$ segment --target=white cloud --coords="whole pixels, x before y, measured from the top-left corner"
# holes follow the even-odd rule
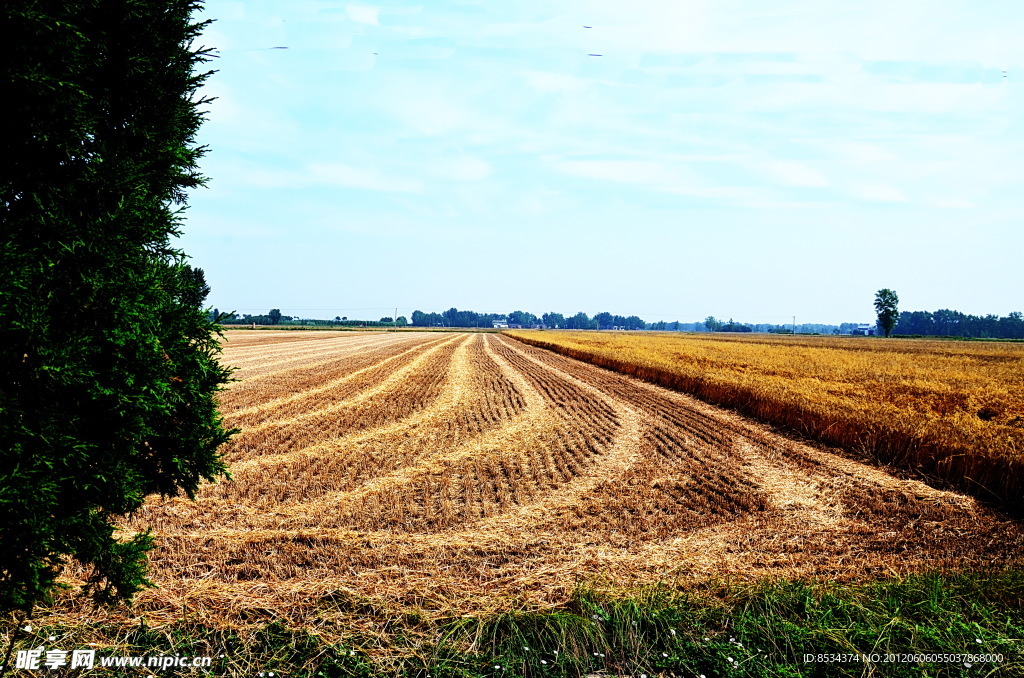
[[[428,161],[431,174],[439,178],[453,180],[469,182],[479,181],[485,179],[491,175],[492,169],[490,164],[476,157],[468,156],[441,158]]]
[[[607,181],[647,185],[653,187],[663,187],[675,184],[683,179],[678,168],[674,168],[662,162],[646,160],[556,160],[551,164],[555,169],[564,173]]]
[[[356,188],[361,188],[380,191],[419,192],[423,190],[422,184],[418,180],[398,177],[385,176],[376,170],[371,168],[355,167],[347,165],[330,163],[331,164],[311,164],[308,168],[310,178],[316,182]]]
[[[978,207],[978,205],[970,200],[960,199],[939,199],[934,201],[934,206],[945,209],[974,209]]]
[[[875,143],[859,141],[833,140],[814,140],[814,146],[839,154],[845,161],[858,165],[873,165],[891,163],[899,158],[890,150]]]
[[[545,92],[562,92],[579,90],[587,86],[588,80],[563,73],[559,73],[538,71],[526,71],[524,74],[527,84],[533,88]]]
[[[777,191],[767,187],[750,185],[718,185],[691,168],[678,162],[665,162],[657,160],[553,160],[549,158],[548,162],[556,171],[587,178],[633,185],[658,192],[728,203],[735,206],[750,208],[783,208],[798,209],[821,206],[822,203],[787,199]],[[796,163],[775,163],[789,173],[789,180],[803,182],[797,185],[820,185],[824,179],[813,170]],[[739,164],[746,166],[757,164],[744,158]]]
[[[232,161],[217,167],[217,185],[226,188],[271,189],[303,189],[326,185],[381,191],[408,193],[418,193],[423,191],[423,183],[416,179],[398,176],[389,176],[374,168],[331,163],[314,163],[301,170],[270,168],[266,165],[257,165],[247,162]]]
[[[976,3],[960,0],[939,3],[909,0],[895,4],[889,0],[865,0],[855,3],[822,3],[809,0],[776,0],[770,4],[755,0],[744,2],[713,1],[643,0],[627,3],[616,0],[574,0],[570,5],[575,15],[588,17],[587,22],[594,24],[609,49],[670,53],[691,52],[733,52],[750,54],[760,52],[842,52],[870,59],[966,59],[994,65],[1023,62],[1019,48],[1019,15],[1014,3],[1003,3],[979,10]]]
[[[378,8],[361,5],[349,5],[345,7],[348,16],[352,21],[369,25],[379,25],[378,16],[379,10]]]
[[[791,186],[802,187],[826,187],[832,184],[819,171],[802,163],[787,161],[768,160],[762,163],[763,171],[780,183]]]
[[[855,188],[854,192],[857,196],[869,201],[894,203],[899,202],[907,202],[909,198],[899,189],[890,185],[878,184],[862,186]]]

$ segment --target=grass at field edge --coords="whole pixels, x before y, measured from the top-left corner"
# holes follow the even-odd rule
[[[542,676],[577,677],[598,673],[621,676],[738,676],[790,678],[875,675],[884,676],[1024,676],[1024,570],[1001,570],[985,572],[929,573],[858,584],[767,580],[756,584],[713,582],[685,590],[657,586],[626,592],[581,587],[567,604],[555,610],[436,620],[410,613],[358,610],[355,614],[375,616],[379,632],[352,632],[336,625],[330,634],[273,623],[243,631],[215,629],[193,619],[162,627],[114,628],[100,624],[70,628],[40,627],[17,638],[17,650],[45,646],[68,650],[97,644],[99,656],[213,656],[211,669],[165,668],[158,675],[222,675],[229,676],[478,678],[502,676]],[[913,661],[918,654],[1002,655],[1002,663],[983,662],[974,657],[943,657],[949,661]],[[876,674],[871,674],[863,661],[836,661],[836,655],[877,655]],[[139,675],[138,669],[95,669],[101,675]],[[325,620],[343,611],[327,602]],[[341,643],[324,639],[340,632]],[[901,660],[885,662],[887,654]]]

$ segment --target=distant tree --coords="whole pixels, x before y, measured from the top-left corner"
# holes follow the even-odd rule
[[[597,323],[597,329],[610,329],[613,325],[613,316],[608,312],[602,312],[595,315],[593,320]]]
[[[1011,312],[1005,317],[1000,319],[1000,336],[1008,338],[1024,338],[1024,315],[1020,312]]]
[[[514,325],[519,325],[523,327],[530,327],[535,324],[538,324],[538,318],[532,313],[520,311],[514,311],[508,314],[507,319],[508,323]]]
[[[893,290],[887,288],[883,288],[876,293],[874,304],[877,315],[877,325],[884,333],[884,337],[889,337],[899,318],[898,305],[898,298],[896,294]]]
[[[542,315],[541,319],[545,326],[553,328],[564,328],[566,325],[566,321],[563,315],[559,313],[550,312]]]
[[[425,313],[416,309],[411,313],[412,326],[424,327],[441,326],[446,324],[442,315],[435,313]]]
[[[722,326],[722,323],[712,316],[708,316],[704,321],[704,324],[708,331],[715,332],[719,331]]]
[[[385,317],[381,317],[379,321],[379,322],[384,323],[391,323],[393,322],[393,318],[389,316]]]
[[[625,318],[624,327],[628,330],[642,330],[646,328],[646,323],[642,319],[634,315]]]
[[[340,318],[342,321],[346,321],[348,320],[347,316],[344,316]]]
[[[565,322],[568,329],[592,329],[592,322],[588,315],[582,311],[569,318],[567,318]]]
[[[271,325],[278,325],[280,322],[282,317],[280,309],[272,309],[268,312],[267,316],[269,319]]]
[[[752,327],[734,321],[731,317],[727,323],[723,324],[719,327],[718,331],[725,332],[752,332]]]
[[[408,319],[404,316],[398,316],[396,323],[399,326],[406,326],[408,323]]]

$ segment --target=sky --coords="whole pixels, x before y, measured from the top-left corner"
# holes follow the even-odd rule
[[[178,244],[205,273],[212,290],[207,302],[223,311],[375,319],[416,309],[636,314],[647,320],[694,322],[708,316],[755,323],[872,322],[874,293],[885,286],[898,292],[901,310],[955,309],[979,315],[1023,310],[1024,180],[1024,4],[1013,1],[820,0],[549,0],[356,3],[312,0],[286,2],[208,0],[199,18],[215,20],[200,42],[218,51],[202,94],[214,98],[197,141],[210,147],[200,164],[209,186],[192,192]]]

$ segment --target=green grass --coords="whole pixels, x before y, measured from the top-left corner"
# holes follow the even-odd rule
[[[659,586],[618,594],[581,588],[562,609],[435,621],[368,608],[364,612],[382,633],[348,633],[343,643],[329,642],[315,632],[274,623],[245,633],[212,629],[191,621],[157,629],[143,625],[117,630],[105,627],[39,628],[17,638],[17,650],[47,645],[66,650],[84,648],[95,641],[101,656],[184,655],[215,657],[210,670],[168,668],[158,675],[287,676],[291,678],[400,676],[404,678],[574,677],[600,672],[610,675],[812,678],[838,676],[930,677],[949,676],[1024,676],[1024,571],[995,571],[982,573],[934,573],[857,585],[784,581],[755,584],[709,583],[684,591]],[[863,662],[804,662],[804,654],[923,654],[1003,654],[1001,664],[916,662],[878,663],[873,669]],[[95,669],[96,675],[141,675],[125,669]]]

